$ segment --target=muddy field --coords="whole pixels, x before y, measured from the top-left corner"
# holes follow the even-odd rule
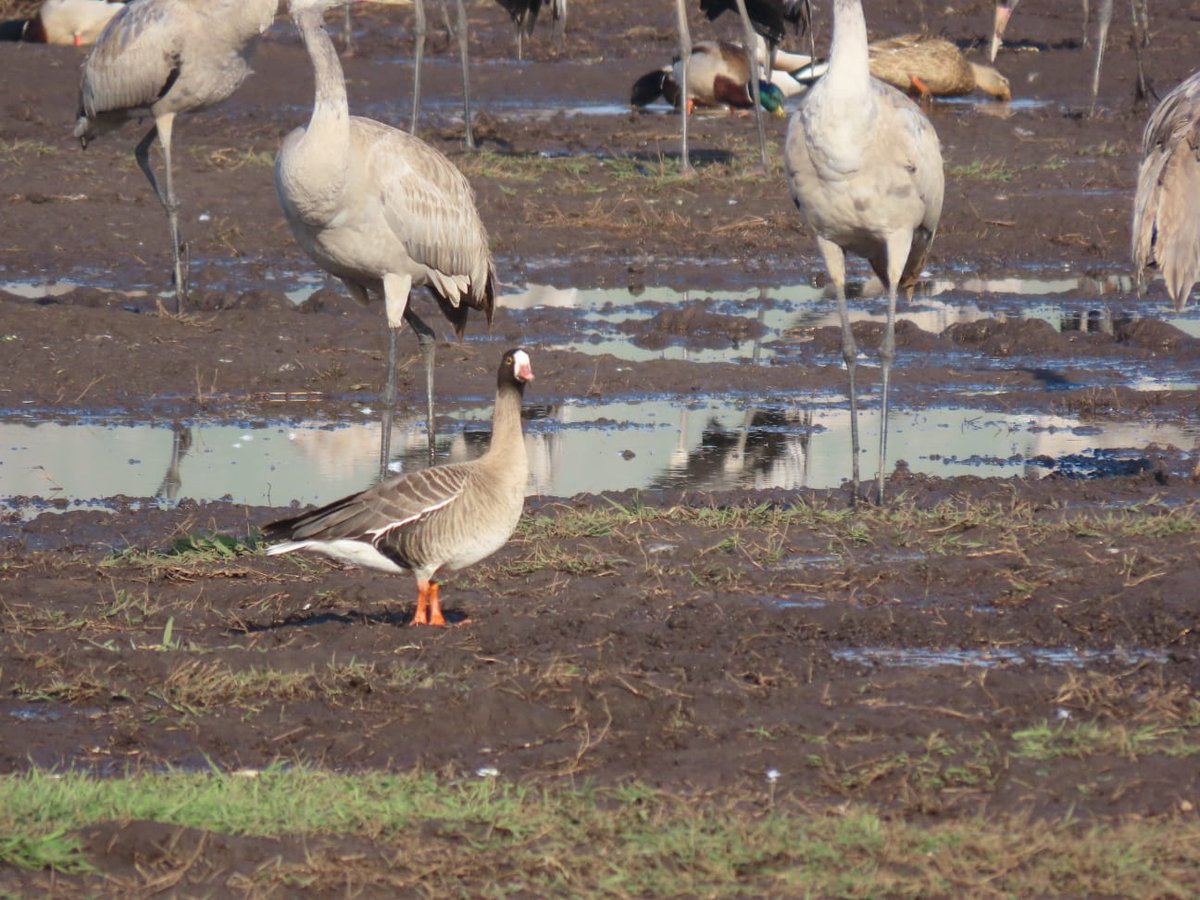
[[[1091,456],[1081,478],[1069,459],[1043,459],[1049,477],[940,478],[897,465],[887,506],[850,508],[847,490],[736,489],[708,477],[605,496],[531,496],[519,535],[490,560],[445,582],[453,629],[406,629],[416,594],[411,582],[256,552],[256,527],[289,510],[216,501],[157,505],[143,497],[106,497],[97,509],[29,513],[61,496],[9,497],[0,530],[0,772],[69,767],[108,775],[163,767],[257,769],[281,761],[343,771],[428,769],[455,778],[493,767],[502,779],[639,781],[680,794],[764,798],[800,809],[831,814],[853,801],[914,822],[983,815],[1104,822],[1193,819],[1200,794],[1197,630],[1200,371],[1195,305],[1174,316],[1159,281],[1138,298],[1129,280],[1129,218],[1146,104],[1136,105],[1127,15],[1116,16],[1095,118],[1084,117],[1090,69],[1075,4],[1028,4],[1015,17],[998,64],[1014,84],[1015,103],[945,102],[932,111],[947,163],[946,205],[924,286],[953,282],[938,301],[977,312],[936,332],[901,324],[893,398],[901,410],[934,410],[968,394],[983,412],[1071,416],[1089,428],[1174,435]],[[132,160],[133,126],[80,150],[70,138],[81,50],[0,45],[0,414],[12,422],[76,422],[102,413],[149,421],[345,419],[378,396],[386,352],[382,309],[357,307],[332,280],[298,307],[285,295],[314,274],[279,213],[270,166],[283,134],[304,121],[312,98],[308,63],[291,26],[281,19],[257,53],[254,75],[227,105],[176,125],[177,184],[191,256],[194,311],[179,319],[154,312],[171,267],[163,213]],[[579,0],[561,45],[541,26],[518,65],[506,17],[490,2],[470,6],[480,153],[463,151],[453,46],[434,28],[421,133],[469,173],[508,294],[528,284],[645,290],[760,292],[770,308],[782,286],[825,282],[814,239],[799,225],[780,173],[784,120],[769,121],[775,171],[757,176],[753,120],[720,115],[695,119],[695,179],[676,178],[677,118],[582,108],[625,104],[632,80],[672,56],[673,6]],[[753,396],[771,404],[844,390],[837,331],[826,319],[759,334],[752,315],[713,298],[656,307],[642,326],[601,336],[647,347],[708,349],[759,339],[770,364],[581,352],[563,348],[583,331],[570,307],[503,308],[491,330],[475,320],[465,341],[438,344],[438,405],[486,395],[501,350],[526,345],[538,376],[526,399],[546,407],[582,398]],[[408,9],[357,8],[356,54],[345,62],[352,109],[403,125],[410,97]],[[1190,73],[1200,58],[1200,12],[1191,1],[1154,2],[1145,69],[1160,95]],[[1078,287],[1055,296],[1060,322],[1022,316],[1027,296],[971,283],[1074,278]],[[992,4],[971,0],[924,24],[966,44],[984,38]],[[97,865],[132,889],[155,868],[151,849],[140,870],[102,852],[121,825],[87,836]],[[921,4],[869,3],[866,14],[874,36],[918,29]],[[404,343],[400,413],[421,416],[423,382],[413,343]],[[0,889],[44,891],[51,874],[0,868]],[[737,459],[746,471],[769,468],[771,429]],[[236,676],[268,670],[299,676],[250,689]],[[693,18],[693,36],[734,35],[735,25]],[[95,875],[56,881],[64,891],[103,890]],[[872,319],[855,328],[870,355],[882,331]],[[1195,860],[1182,860],[1179,885],[1200,886]],[[724,453],[695,458],[698,471],[733,458]],[[213,861],[209,886],[239,867]],[[873,410],[876,369],[860,367]],[[714,430],[709,446],[737,445],[737,436]],[[819,10],[818,39],[828,39],[828,9]]]

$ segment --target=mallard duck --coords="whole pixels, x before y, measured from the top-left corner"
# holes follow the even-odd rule
[[[501,548],[513,533],[521,515],[529,469],[521,426],[521,409],[524,386],[534,378],[527,350],[515,349],[504,353],[498,371],[491,441],[485,454],[472,461],[431,467],[386,480],[372,488],[302,515],[268,524],[262,531],[266,540],[285,540],[267,549],[268,556],[310,549],[345,563],[394,574],[412,573],[417,579],[418,596],[412,625],[445,625],[436,575],[470,566]]]
[[[869,45],[870,71],[873,76],[902,90],[927,96],[960,96],[979,90],[1003,101],[1012,100],[1010,82],[995,68],[968,61],[956,45],[945,39],[927,34],[908,34],[874,42]]]
[[[881,424],[879,450],[878,497],[883,498],[890,374],[894,353],[894,326],[897,288],[910,286],[919,274],[939,223],[944,194],[943,162],[938,138],[930,121],[907,96],[870,75],[866,24],[860,0],[835,0],[829,70],[805,95],[789,126],[783,154],[790,194],[806,224],[814,231],[835,291],[842,328],[842,352],[849,376],[853,497],[858,498],[859,452],[855,371],[857,351],[849,319],[845,289],[845,257],[848,252],[865,258],[888,289],[888,313],[881,347]]]
[[[695,106],[751,109],[753,105],[750,88],[750,69],[745,52],[740,45],[723,41],[704,41],[693,45],[689,70],[689,95],[687,102],[689,114]],[[661,96],[677,108],[681,103],[680,83],[682,79],[680,60],[676,58],[671,65],[644,75],[635,82],[631,94],[631,105],[645,106]],[[784,116],[783,92],[771,82],[759,80],[760,106],[777,116]]]
[[[76,46],[89,45],[96,41],[107,24],[123,6],[123,0],[44,0],[37,13],[27,20],[10,20],[0,24],[0,40],[8,40]]]
[[[907,34],[874,42],[868,45],[870,72],[872,76],[908,93],[925,98],[936,96],[960,96],[979,89],[1002,101],[1010,101],[1012,96],[1009,80],[993,67],[969,62],[955,45],[945,39],[926,34]],[[823,60],[794,71],[792,76],[801,83],[810,85],[828,70],[828,62]]]
[[[1196,206],[1200,191],[1200,74],[1200,70],[1178,85],[1166,96],[1147,121],[1142,142],[1142,155],[1135,198],[1132,232],[1132,252],[1139,284],[1145,267],[1152,265],[1160,269],[1176,310],[1182,310],[1194,285],[1200,278],[1200,209]]]

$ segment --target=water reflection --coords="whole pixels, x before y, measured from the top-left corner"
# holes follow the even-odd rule
[[[679,359],[702,363],[770,360],[787,351],[805,329],[840,327],[832,293],[817,285],[799,284],[738,290],[676,290],[668,287],[610,288],[584,289],[530,283],[523,291],[502,296],[500,304],[517,316],[535,317],[541,345],[594,355],[608,354],[624,360]],[[913,301],[897,309],[897,320],[909,322],[930,334],[939,335],[952,326],[983,321],[1044,320],[1060,332],[1077,331],[1112,333],[1117,323],[1131,324],[1141,318],[1159,319],[1194,337],[1200,337],[1200,312],[1193,308],[1178,313],[1151,301],[1129,298],[1133,280],[1125,276],[1083,277],[1052,279],[999,278],[929,279],[922,282]],[[662,327],[663,311],[685,309],[700,305],[708,317],[726,317],[723,336],[710,328]],[[851,322],[885,322],[886,309],[881,297],[880,302],[858,302],[851,309]],[[1006,294],[1021,298],[1011,309],[995,299]],[[1057,294],[1078,294],[1079,301],[1052,300]],[[1101,298],[1119,294],[1120,304],[1113,305]]]
[[[1131,665],[1144,662],[1164,663],[1168,656],[1160,650],[1145,648],[1118,648],[1113,650],[1079,649],[1067,646],[1055,647],[1020,647],[976,649],[958,648],[915,648],[869,647],[833,650],[833,659],[866,665],[892,667],[932,668],[942,666],[996,668],[1034,664],[1065,668],[1078,668],[1109,662]]]
[[[247,504],[321,503],[372,484],[378,469],[379,421],[356,422],[182,423],[170,428],[142,423],[0,422],[0,497],[10,506],[35,511],[46,504],[27,498],[50,498],[59,506],[105,506],[111,497],[209,500],[224,497]],[[527,493],[552,496],[665,487],[706,489],[837,487],[848,473],[848,410],[826,400],[789,403],[700,398],[682,402],[664,399],[527,406],[525,429],[531,470]],[[1129,422],[1095,425],[1060,416],[998,413],[962,407],[894,411],[889,423],[896,460],[905,459],[911,470],[945,477],[964,474],[1038,477],[1055,470],[1087,475],[1142,466],[1141,451],[1151,444],[1191,448],[1200,437],[1200,427]],[[491,406],[482,404],[446,410],[437,450],[439,462],[472,459],[487,447]],[[412,419],[394,426],[391,469],[400,473],[425,466],[426,449],[424,420]],[[877,428],[877,410],[860,413],[864,429]],[[861,461],[868,471],[877,463],[869,448]],[[1108,451],[1119,451],[1119,466],[1106,465]]]

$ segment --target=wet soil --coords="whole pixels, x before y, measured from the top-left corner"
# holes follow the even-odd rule
[[[1158,752],[1033,761],[1006,755],[985,777],[918,784],[873,764],[891,754],[918,754],[935,732],[959,748],[978,741],[1003,748],[1020,729],[1081,717],[1134,728],[1148,710],[1184,723],[1200,674],[1195,626],[1200,544],[1194,529],[1069,534],[1028,545],[989,546],[1003,530],[980,528],[958,553],[913,552],[901,526],[829,555],[830,535],[815,528],[742,524],[719,532],[697,524],[696,511],[816,506],[846,509],[846,491],[647,494],[617,503],[690,511],[658,520],[632,513],[613,530],[568,543],[575,556],[546,563],[565,543],[529,528],[486,563],[446,583],[456,628],[409,630],[410,581],[253,554],[187,565],[132,556],[202,532],[246,537],[283,510],[215,503],[158,510],[118,497],[110,510],[9,517],[1,530],[0,772],[68,766],[106,773],[165,766],[259,767],[281,760],[346,770],[419,767],[460,774],[493,765],[508,779],[639,779],[674,790],[760,791],[767,768],[780,770],[779,801],[834,805],[854,797],[911,818],[998,812],[1090,818],[1193,815],[1199,786],[1194,756]],[[115,411],[139,418],[337,416],[378,394],[386,352],[382,309],[357,307],[333,281],[298,306],[285,295],[314,274],[277,209],[270,165],[283,134],[304,121],[311,90],[307,61],[290,26],[280,20],[258,52],[254,75],[229,103],[176,126],[177,182],[192,259],[193,311],[181,318],[155,312],[171,266],[162,211],[132,161],[133,125],[80,151],[70,140],[80,51],[27,45],[0,48],[0,282],[36,286],[20,295],[0,290],[0,406],[7,417],[70,418]],[[928,265],[929,278],[1073,277],[1080,288],[1055,299],[1082,323],[1101,311],[1116,327],[1072,330],[1020,318],[1020,297],[960,288],[950,299],[979,306],[986,318],[932,333],[910,323],[898,330],[897,404],[939,405],[987,381],[987,406],[1197,429],[1200,395],[1194,388],[1134,391],[1124,374],[1135,370],[1168,381],[1200,375],[1199,339],[1168,323],[1161,281],[1137,299],[1127,278],[1131,202],[1146,105],[1136,104],[1128,22],[1115,21],[1095,117],[1085,117],[1090,68],[1074,4],[1021,6],[1000,61],[1019,103],[942,103],[932,110],[947,162],[946,208]],[[664,113],[568,114],[570,108],[625,103],[632,80],[673,54],[673,8],[625,1],[575,5],[563,45],[541,27],[523,64],[514,63],[507,19],[489,3],[471,7],[474,90],[483,154],[462,150],[456,59],[444,33],[433,34],[421,133],[470,174],[504,283],[735,290],[825,281],[814,243],[791,209],[777,160],[785,123],[769,121],[775,171],[756,177],[753,121],[724,115],[697,117],[693,137],[698,178],[676,180],[677,119]],[[486,395],[500,350],[519,343],[533,351],[537,403],[587,397],[843,390],[837,331],[829,324],[785,333],[770,365],[624,360],[539,346],[539,336],[571,327],[562,309],[505,310],[502,299],[493,329],[475,320],[465,341],[438,344],[438,400]],[[1146,447],[1108,477],[993,480],[894,476],[903,509],[1007,508],[1039,522],[1122,509],[1167,517],[1196,504],[1195,446]],[[357,54],[345,62],[352,107],[403,125],[410,96],[408,11],[376,6],[357,11]],[[1200,54],[1200,15],[1192,2],[1155,2],[1145,70],[1160,94],[1189,74]],[[753,323],[700,302],[662,311],[627,339],[645,347],[756,339]],[[243,705],[173,693],[208,675],[265,667],[313,673],[308,689]],[[976,0],[927,25],[965,43],[983,39],[992,4]],[[531,498],[529,512],[552,523],[613,509],[609,498]],[[920,4],[880,3],[867,11],[875,36],[917,29]],[[414,357],[401,369],[402,404],[419,414],[424,381]],[[3,883],[31,891],[41,876],[4,872]],[[865,321],[855,331],[871,354],[882,328]],[[695,36],[735,32],[694,20]]]

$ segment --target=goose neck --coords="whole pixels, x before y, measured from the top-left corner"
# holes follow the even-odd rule
[[[511,383],[503,383],[498,386],[493,414],[492,433],[490,448],[490,453],[506,455],[516,452],[524,453],[524,442],[521,423],[521,414],[523,395],[523,386]]]

